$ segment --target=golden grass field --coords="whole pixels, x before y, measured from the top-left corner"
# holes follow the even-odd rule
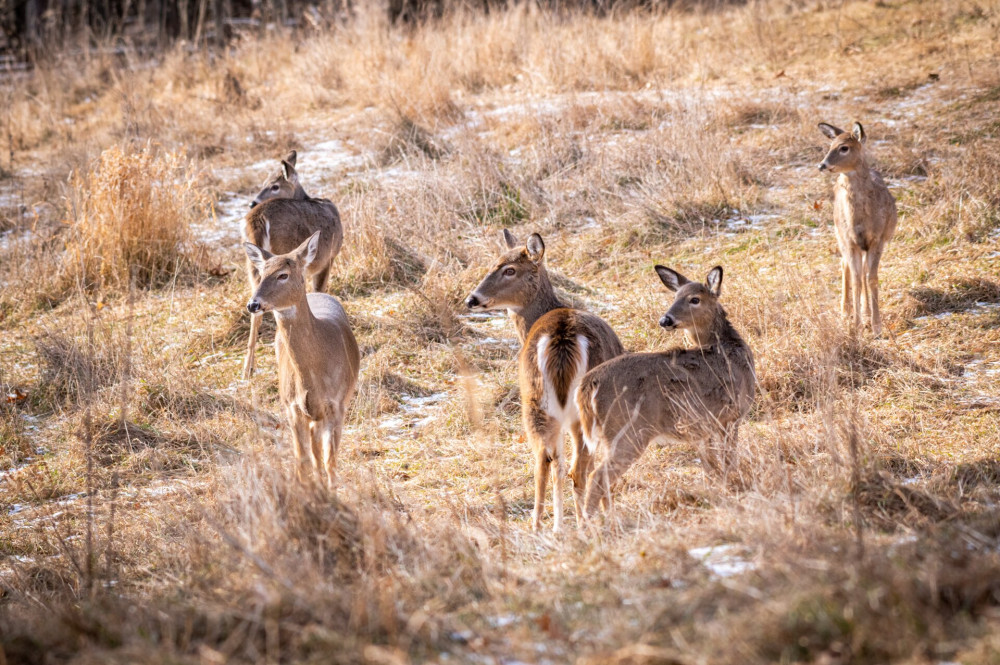
[[[391,28],[374,12],[322,31],[244,37],[223,53],[170,49],[151,59],[68,50],[0,83],[0,384],[0,663],[724,663],[999,663],[1000,653],[1000,3],[994,1],[760,2],[703,11],[557,16],[519,7],[482,16],[459,14],[416,28]],[[605,317],[632,352],[682,343],[655,324],[672,300],[651,269],[658,262],[700,279],[717,263],[727,271],[721,299],[756,355],[759,396],[739,436],[744,482],[729,487],[703,474],[694,446],[652,447],[623,480],[614,519],[594,529],[531,533],[532,461],[519,421],[515,332],[505,316],[467,317],[462,302],[498,255],[502,228],[543,234],[554,285],[568,299]],[[238,380],[250,318],[238,223],[260,183],[293,147],[306,191],[335,200],[344,219],[345,241],[328,288],[350,313],[363,355],[360,384],[341,451],[338,498],[297,482],[277,396],[274,353],[264,345],[253,381]],[[828,145],[815,123],[848,124],[865,123],[869,152],[897,198],[901,221],[881,265],[884,337],[851,333],[839,316],[839,265],[832,227],[832,177],[815,169]],[[273,318],[267,316],[262,341],[273,341]]]

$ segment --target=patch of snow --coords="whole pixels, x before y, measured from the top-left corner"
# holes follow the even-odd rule
[[[727,578],[754,570],[756,565],[742,556],[742,547],[732,544],[727,545],[707,546],[688,550],[688,554],[697,560],[708,569],[713,576],[719,578]]]

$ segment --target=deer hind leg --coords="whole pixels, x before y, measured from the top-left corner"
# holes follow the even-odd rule
[[[625,424],[609,443],[606,438],[607,432],[602,432],[605,442],[606,456],[602,463],[591,475],[588,483],[585,513],[587,517],[596,514],[599,504],[604,500],[606,509],[609,514],[613,511],[613,489],[620,478],[642,454],[650,441],[634,428],[631,422]]]
[[[324,292],[328,281],[328,277],[331,269],[332,262],[330,262],[312,277],[312,286],[314,292]]]
[[[244,364],[242,373],[243,379],[249,379],[255,370],[255,353],[259,331],[263,314],[259,313],[255,314],[251,314],[251,323],[247,354]],[[260,278],[254,265],[248,261],[247,273],[251,294],[255,293],[259,284]]]
[[[570,432],[573,443],[573,457],[570,464],[569,475],[573,481],[574,487],[574,504],[577,526],[582,526],[584,519],[584,514],[583,510],[586,497],[587,480],[593,466],[593,456],[586,444],[582,432],[581,423],[578,421],[571,426]]]
[[[550,461],[549,457],[544,445],[539,442],[534,445],[535,455],[535,468],[534,472],[535,486],[535,491],[534,506],[532,516],[532,527],[533,531],[539,531],[541,526],[541,516],[544,506],[544,498],[549,475]]]
[[[870,315],[870,323],[874,337],[880,337],[882,328],[879,306],[879,296],[878,273],[879,265],[882,253],[882,248],[870,250],[867,254],[866,259],[866,272],[865,277],[869,301]]]
[[[262,313],[251,314],[251,325],[247,353],[243,367],[243,379],[249,379],[253,374],[255,370],[255,352],[258,339],[259,331],[263,314]]]

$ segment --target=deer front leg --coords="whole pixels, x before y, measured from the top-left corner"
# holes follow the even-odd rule
[[[306,478],[311,478],[314,465],[312,457],[311,430],[308,417],[298,408],[293,405],[288,408],[288,416],[293,438],[293,449],[296,461],[297,473],[299,480],[305,482]]]
[[[342,418],[339,412],[330,415],[323,424],[321,440],[321,454],[322,465],[326,475],[326,483],[329,490],[335,490],[336,484],[336,458],[342,434]]]
[[[853,302],[851,292],[852,284],[851,282],[849,260],[846,254],[841,258],[842,286],[841,311],[843,317],[848,318],[852,316],[852,304]]]
[[[863,260],[861,251],[857,248],[852,248],[850,259],[850,273],[852,296],[853,311],[852,316],[853,326],[859,327],[861,322],[862,302],[861,304],[862,293],[864,289],[862,280],[863,266]]]

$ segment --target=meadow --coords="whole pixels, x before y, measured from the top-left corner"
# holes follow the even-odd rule
[[[52,50],[27,71],[0,76],[0,663],[617,663],[621,664],[882,663],[985,665],[1000,662],[1000,35],[1000,4],[993,0],[753,1],[742,4],[594,14],[519,6],[397,27],[363,7],[347,22],[243,36],[224,49],[199,50],[182,43],[149,57],[126,49]],[[469,315],[462,302],[501,253],[501,230],[544,236],[548,270],[561,296],[607,319],[629,351],[662,349],[682,342],[656,325],[672,299],[651,268],[662,263],[701,280],[718,263],[727,271],[721,301],[755,353],[759,392],[738,441],[741,482],[725,484],[703,472],[696,446],[651,447],[621,482],[614,519],[588,528],[531,532],[532,459],[520,425],[515,331],[505,315]],[[254,378],[239,379],[250,321],[239,224],[260,184],[293,148],[305,191],[337,202],[346,234],[327,289],[345,304],[362,350],[361,377],[340,454],[336,497],[297,480],[276,384],[273,317],[266,315]],[[833,177],[816,169],[828,145],[815,124],[849,125],[864,122],[869,152],[897,199],[901,219],[881,266],[883,336],[851,331],[839,315],[840,270],[832,223]]]

